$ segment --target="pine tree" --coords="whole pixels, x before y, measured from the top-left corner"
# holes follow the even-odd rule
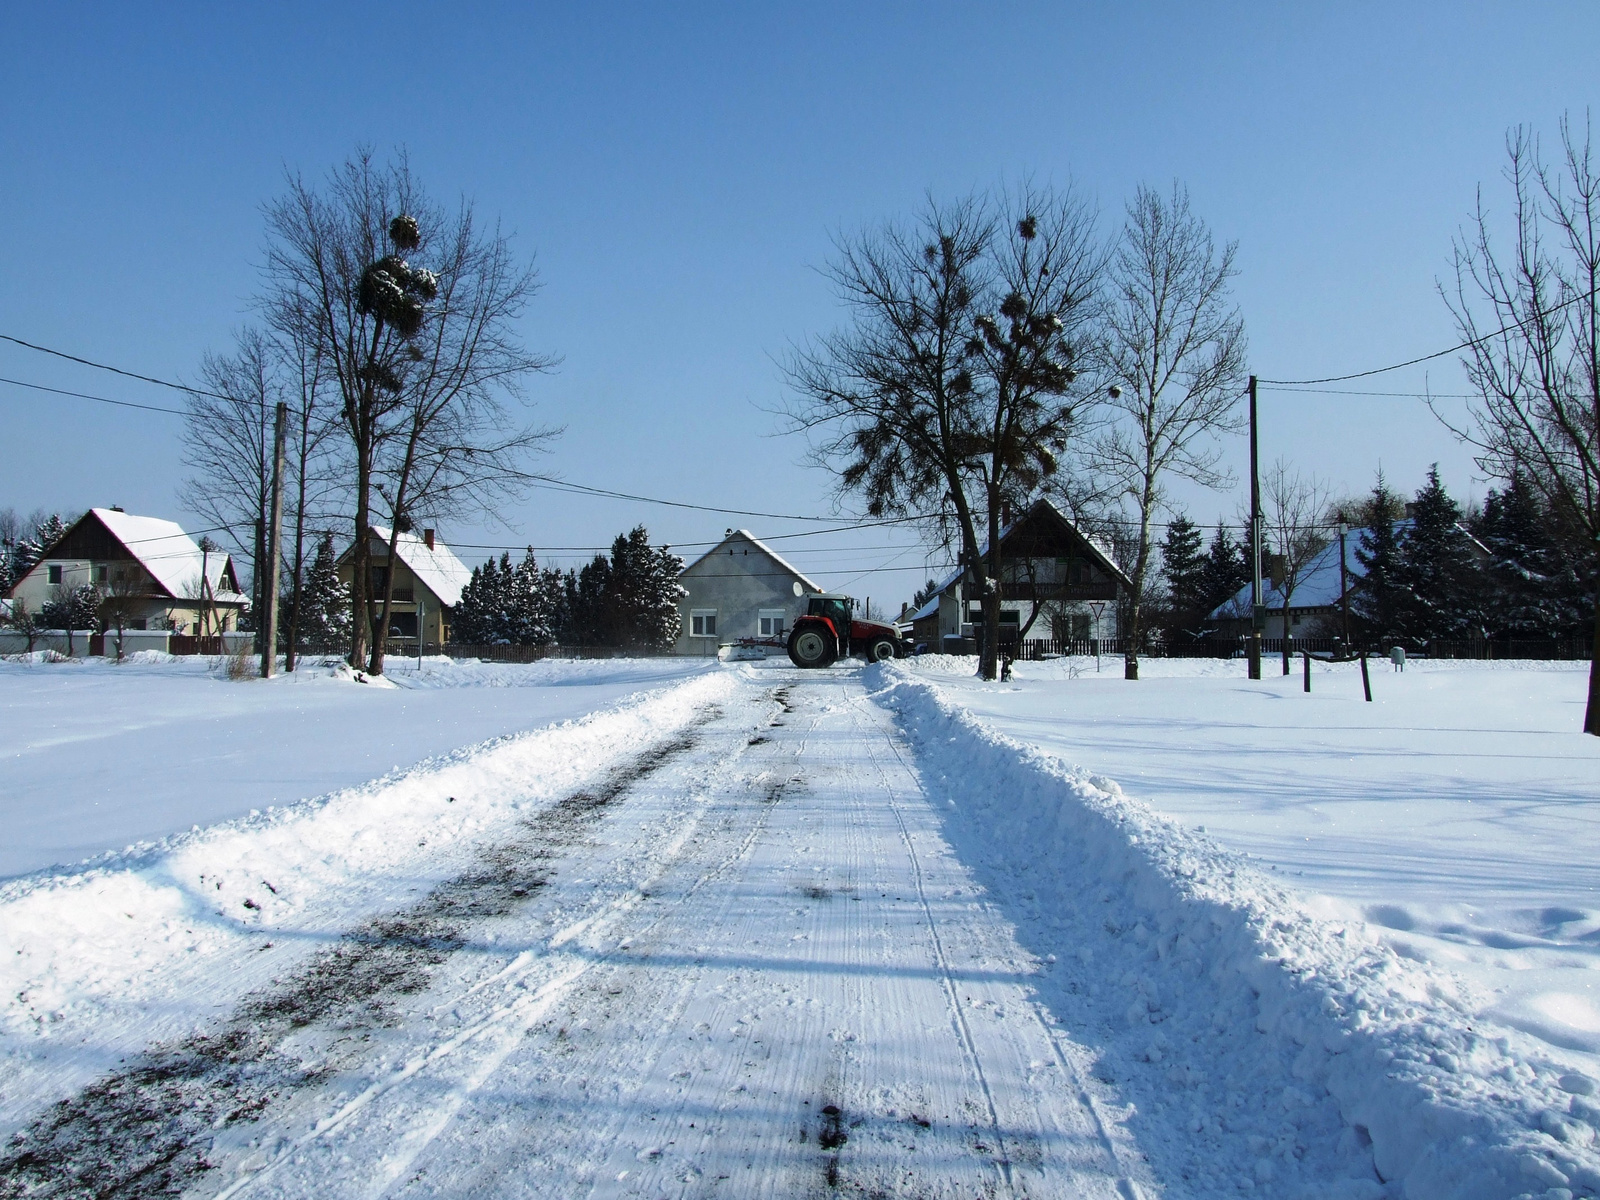
[[[302,590],[302,612],[297,626],[302,648],[312,653],[338,653],[348,648],[351,632],[350,599],[348,586],[339,580],[333,533],[322,533]]]
[[[575,577],[571,571],[563,572],[559,568],[547,567],[540,571],[539,581],[541,609],[545,615],[552,639],[559,645],[576,645],[570,596],[575,589]]]
[[[1514,476],[1503,492],[1490,491],[1473,531],[1493,555],[1486,572],[1490,586],[1485,589],[1485,619],[1490,636],[1504,638],[1553,638],[1582,636],[1588,624],[1591,592],[1559,540],[1552,533],[1552,523],[1533,490],[1522,476]]]
[[[1164,576],[1168,587],[1166,606],[1168,610],[1167,625],[1170,633],[1196,633],[1208,610],[1205,606],[1205,556],[1202,551],[1203,542],[1199,529],[1183,515],[1178,515],[1169,523],[1165,537],[1161,545]]]
[[[1389,488],[1381,472],[1364,507],[1364,525],[1353,554],[1365,574],[1352,586],[1351,607],[1358,624],[1360,637],[1369,644],[1381,644],[1397,636],[1400,604],[1400,540],[1395,526],[1405,511],[1399,499]]]
[[[522,562],[517,565],[505,581],[508,638],[513,644],[533,646],[549,645],[553,638],[540,571],[533,550],[529,547]]]
[[[488,645],[500,642],[500,614],[504,607],[504,591],[499,566],[493,557],[473,569],[452,616],[452,636],[454,641],[469,645]]]
[[[1226,525],[1219,519],[1217,529],[1200,569],[1201,612],[1207,616],[1234,597],[1251,578],[1246,548],[1235,541]]]
[[[1398,568],[1394,573],[1395,593],[1392,634],[1402,645],[1420,648],[1438,639],[1457,640],[1483,634],[1482,576],[1473,555],[1471,539],[1460,523],[1461,509],[1441,483],[1435,463],[1412,505],[1410,519],[1400,540]]]
[[[38,524],[32,535],[18,542],[12,551],[12,572],[14,580],[20,580],[66,532],[69,525],[60,514],[51,514]]]

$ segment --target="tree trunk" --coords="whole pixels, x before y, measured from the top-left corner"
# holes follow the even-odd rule
[[[1282,674],[1287,677],[1291,672],[1290,625],[1289,609],[1290,605],[1290,596],[1286,592],[1281,610],[1281,636]]]
[[[390,626],[397,557],[397,543],[400,532],[398,527],[399,521],[397,516],[388,544],[388,556],[382,605],[374,634],[369,665],[369,674],[381,675],[383,671],[387,640]]]
[[[1584,731],[1589,734],[1600,736],[1600,577],[1597,577],[1595,629],[1591,657],[1591,665]]]
[[[982,642],[979,672],[983,680],[992,681],[998,678],[1000,614],[1002,587],[1000,580],[1001,558],[999,501],[992,493],[988,498],[988,522],[989,555],[980,586],[983,605],[984,637]]]
[[[368,493],[370,469],[364,458],[358,463],[358,494],[355,521],[355,541],[352,556],[351,605],[352,626],[349,664],[356,670],[362,669],[366,657],[370,619],[370,585],[371,559],[368,523],[370,512]]]
[[[1125,639],[1125,680],[1136,681],[1140,678],[1138,657],[1142,636],[1142,606],[1143,592],[1149,566],[1151,547],[1150,516],[1151,508],[1147,492],[1146,498],[1142,506],[1140,542],[1133,579],[1134,591],[1130,607],[1130,626]]]

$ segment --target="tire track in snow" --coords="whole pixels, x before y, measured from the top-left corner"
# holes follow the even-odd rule
[[[261,1120],[285,1098],[324,1081],[340,1066],[336,1054],[306,1057],[284,1047],[309,1034],[382,1025],[394,1000],[423,991],[437,968],[466,945],[473,923],[509,913],[546,884],[557,850],[573,846],[587,827],[632,787],[696,745],[699,728],[721,713],[704,709],[688,731],[672,735],[607,773],[598,786],[573,793],[522,822],[519,837],[483,850],[475,867],[403,911],[367,921],[296,969],[284,985],[248,997],[217,1033],[201,1033],[173,1045],[151,1047],[132,1064],[59,1103],[13,1139],[0,1161],[0,1198],[92,1195],[106,1200],[180,1194],[212,1168],[207,1149],[216,1130]],[[351,1113],[333,1117],[320,1133],[342,1126]],[[438,1052],[451,1053],[475,1033],[453,1040]],[[360,1109],[374,1097],[351,1102]]]

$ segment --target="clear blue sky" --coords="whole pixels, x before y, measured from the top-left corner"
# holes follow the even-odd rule
[[[6,223],[0,331],[162,377],[191,378],[204,351],[226,349],[258,285],[262,202],[280,189],[285,168],[317,176],[360,144],[409,147],[415,168],[439,197],[469,196],[537,256],[545,288],[526,318],[527,343],[565,361],[532,389],[538,418],[567,427],[546,468],[598,486],[747,509],[827,513],[831,486],[769,413],[783,398],[776,362],[791,342],[836,324],[840,312],[815,268],[828,258],[831,235],[913,209],[927,188],[943,196],[1020,177],[1076,182],[1099,200],[1109,230],[1136,183],[1183,180],[1216,233],[1240,242],[1238,289],[1256,374],[1292,379],[1362,369],[1450,345],[1455,332],[1434,288],[1481,182],[1497,205],[1506,127],[1524,121],[1553,136],[1558,118],[1592,104],[1600,12],[1594,5],[910,5],[832,6],[10,5],[0,23],[7,58],[0,107],[0,208]],[[109,505],[178,519],[178,419],[0,387],[0,507]],[[1366,490],[1380,461],[1394,484],[1411,491],[1435,459],[1456,494],[1482,494],[1469,457],[1415,400],[1263,394],[1263,458],[1282,455],[1352,491]],[[535,492],[495,523],[461,523],[444,531],[455,542],[597,545],[638,521],[677,545],[717,538],[728,524],[781,534],[801,527]],[[881,531],[784,542],[821,581],[892,603],[918,584],[924,553]],[[161,405],[176,395],[0,345],[0,376]],[[1376,380],[1373,390],[1461,390],[1460,370],[1449,360]],[[1236,512],[1238,494],[1183,494],[1197,519]],[[852,579],[871,564],[910,568]]]

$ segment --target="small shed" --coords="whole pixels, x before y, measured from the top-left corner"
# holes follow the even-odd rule
[[[424,645],[442,645],[449,642],[451,614],[460,601],[462,591],[472,573],[432,529],[425,529],[421,536],[401,531],[396,538],[396,559],[390,623],[390,640],[415,643],[420,636]],[[371,525],[371,594],[374,599],[373,621],[380,616],[384,589],[388,586],[390,529]],[[353,574],[353,545],[341,555],[337,563],[340,580],[349,585]]]
[[[682,629],[673,649],[683,655],[713,655],[721,644],[745,637],[783,639],[806,604],[805,596],[825,590],[749,532],[731,529],[720,543],[684,568],[678,579],[688,592],[680,602]]]

